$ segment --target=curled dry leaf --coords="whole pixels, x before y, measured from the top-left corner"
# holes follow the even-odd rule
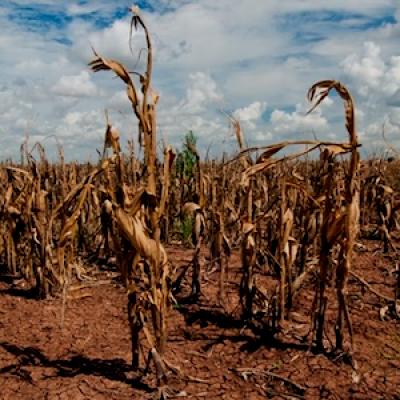
[[[259,157],[256,162],[257,164],[260,163],[264,162],[274,155],[275,154],[287,146],[287,144],[285,143],[280,143],[280,144],[269,146]]]
[[[200,237],[204,235],[204,233],[206,225],[204,217],[202,213],[200,212],[196,212],[195,219],[195,221],[193,229],[193,233],[195,237],[196,243],[199,242]]]
[[[255,227],[253,224],[245,222],[243,225],[242,229],[244,234],[244,235],[248,235],[248,234],[252,233]]]
[[[137,215],[133,216],[128,214],[118,206],[113,206],[113,215],[117,224],[125,236],[140,255],[141,256],[148,261],[155,263],[158,250],[156,241],[149,236],[145,227]],[[160,243],[160,257],[161,265],[164,265],[167,261],[167,256],[164,248]]]
[[[390,195],[394,193],[394,191],[390,186],[384,185],[380,184],[382,185],[379,185],[379,186],[385,193]]]
[[[188,202],[183,205],[181,212],[183,217],[194,217],[194,216],[197,211],[201,211],[201,207],[196,203],[192,202]]]
[[[8,214],[11,216],[17,216],[21,215],[21,211],[15,207],[13,206],[9,206],[7,209]]]
[[[120,77],[125,83],[129,85],[133,83],[126,68],[120,63],[116,61],[111,59],[107,59],[100,56],[93,50],[96,57],[88,64],[95,73],[102,70],[111,70],[116,73],[116,75]]]
[[[337,145],[332,145],[334,144],[324,146],[325,151],[330,155],[337,156],[335,155],[343,154],[347,153],[352,150],[352,146],[351,145],[346,143],[347,144]]]
[[[295,170],[291,171],[292,176],[298,180],[303,181],[305,181],[305,178],[301,175],[294,169]]]
[[[348,132],[350,140],[349,141],[351,146],[358,146],[357,136],[355,130],[354,103],[352,98],[347,88],[337,81],[331,80],[324,80],[316,83],[309,89],[308,94],[308,98],[310,102],[316,101],[312,107],[308,112],[308,114],[312,112],[329,94],[329,92],[334,88],[344,102],[345,112],[345,125]]]

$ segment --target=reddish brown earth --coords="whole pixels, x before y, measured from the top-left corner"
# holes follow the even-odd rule
[[[218,271],[205,276],[203,295],[197,305],[181,304],[172,310],[169,320],[169,339],[166,357],[170,363],[180,368],[184,376],[170,376],[171,398],[206,399],[336,399],[400,399],[400,324],[392,315],[381,321],[379,312],[383,302],[353,279],[349,280],[349,299],[354,331],[355,359],[358,366],[357,374],[343,357],[314,354],[309,348],[309,342],[302,342],[301,337],[307,333],[313,292],[311,282],[301,291],[284,332],[274,337],[243,328],[240,322],[217,305]],[[158,394],[153,372],[140,380],[130,370],[130,350],[125,291],[118,282],[106,283],[111,274],[103,270],[98,273],[104,282],[74,292],[65,304],[64,311],[62,298],[39,301],[27,298],[24,290],[13,285],[3,277],[0,283],[0,399],[154,399]],[[369,282],[373,288],[389,296],[393,296],[394,280],[393,261],[383,256],[379,248],[379,242],[367,243],[368,252],[359,252],[354,259],[355,271]],[[236,253],[231,259],[227,282],[226,310],[234,311],[237,300],[240,262]],[[169,249],[170,259],[178,266],[190,261],[191,250]],[[333,325],[336,305],[331,301],[327,333],[334,340]],[[284,381],[280,377],[287,378],[301,388]],[[263,370],[278,376],[263,375]]]

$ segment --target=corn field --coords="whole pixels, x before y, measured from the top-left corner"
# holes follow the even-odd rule
[[[305,292],[312,293],[312,300],[303,312],[308,317],[307,330],[300,340],[316,357],[327,356],[349,366],[355,382],[360,379],[356,337],[357,329],[353,324],[349,280],[380,300],[379,316],[386,321],[398,321],[400,312],[400,279],[397,250],[400,202],[399,161],[380,159],[361,160],[355,115],[355,104],[348,88],[336,80],[321,81],[311,85],[308,95],[311,113],[334,91],[344,106],[343,142],[296,141],[249,148],[238,120],[226,115],[238,142],[237,154],[205,162],[194,145],[190,149],[195,161],[191,176],[183,176],[175,163],[176,151],[168,145],[157,155],[157,105],[159,98],[152,81],[153,59],[151,35],[137,8],[132,8],[131,28],[144,31],[147,58],[145,72],[133,75],[123,64],[95,52],[89,66],[94,73],[102,72],[103,79],[120,78],[136,119],[143,159],[132,143],[128,149],[121,148],[120,137],[125,133],[117,131],[106,112],[103,151],[97,163],[66,163],[61,145],[56,163],[48,160],[44,147],[38,142],[31,151],[27,142],[22,144],[20,163],[3,162],[0,166],[0,271],[3,276],[22,283],[37,304],[50,299],[61,299],[62,308],[68,307],[72,295],[89,281],[96,285],[93,265],[103,265],[118,272],[119,282],[125,290],[130,337],[119,339],[129,341],[131,349],[130,370],[141,376],[155,375],[158,398],[173,398],[185,392],[174,392],[174,381],[179,380],[204,384],[199,377],[189,375],[178,361],[169,359],[170,332],[174,330],[169,317],[174,310],[188,305],[217,310],[221,319],[240,328],[239,333],[249,329],[256,339],[264,342],[292,337],[292,324],[298,302]],[[381,252],[395,267],[390,273],[389,295],[379,292],[354,268],[356,254],[365,250],[364,240],[375,240]],[[236,368],[234,372],[246,380],[265,374],[291,388],[294,398],[304,398],[306,388],[270,370],[264,371]],[[184,248],[190,259],[183,265],[169,256],[170,248]],[[234,261],[239,265],[237,281],[233,287],[229,279]],[[206,296],[211,274],[216,282],[216,291]],[[181,229],[186,220],[188,231],[185,241]]]

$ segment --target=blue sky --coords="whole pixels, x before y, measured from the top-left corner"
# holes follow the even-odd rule
[[[211,143],[213,155],[236,150],[235,139],[228,122],[220,110],[231,112],[240,120],[248,143],[252,145],[268,144],[289,139],[317,138],[338,141],[346,139],[342,121],[342,103],[335,97],[309,116],[304,115],[309,106],[305,98],[308,87],[319,79],[338,79],[348,86],[356,99],[358,128],[365,154],[383,149],[381,133],[384,124],[387,138],[400,149],[400,55],[397,47],[400,34],[400,3],[395,0],[284,0],[218,0],[147,0],[137,2],[152,34],[155,51],[154,87],[160,94],[158,117],[160,138],[178,148],[183,136],[190,129],[196,133],[203,152]],[[120,60],[130,69],[143,69],[142,61],[130,54],[128,44],[130,2],[123,1],[3,0],[0,4],[0,69],[0,158],[18,157],[19,146],[27,134],[32,145],[37,141],[43,141],[50,154],[54,153],[56,140],[63,144],[67,159],[97,159],[96,148],[101,148],[104,129],[104,108],[108,109],[113,123],[121,132],[123,142],[137,135],[137,127],[122,85],[108,73],[92,74],[86,65],[92,57],[91,45],[103,56]],[[139,31],[134,38],[134,51],[138,54],[143,45],[143,36]]]

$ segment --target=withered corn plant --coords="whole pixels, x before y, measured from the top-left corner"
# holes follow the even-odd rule
[[[354,243],[359,227],[359,196],[360,192],[358,139],[355,126],[354,103],[349,91],[339,81],[321,81],[313,85],[308,92],[309,101],[315,101],[314,105],[310,111],[316,108],[329,94],[331,90],[335,90],[344,101],[345,113],[345,124],[349,137],[348,146],[331,146],[326,148],[323,154],[323,161],[327,166],[327,174],[325,182],[325,201],[323,215],[323,223],[321,229],[321,242],[319,266],[319,285],[316,295],[316,312],[314,322],[314,330],[317,349],[322,350],[324,346],[323,342],[325,317],[327,306],[326,288],[329,280],[329,270],[333,267],[330,257],[334,246],[338,245],[338,252],[339,256],[337,261],[335,286],[338,305],[338,313],[335,327],[336,337],[336,347],[337,351],[343,351],[344,333],[344,323],[346,324],[351,344],[351,352],[353,348],[353,332],[346,298],[348,274],[351,269]],[[346,152],[350,152],[350,158],[344,178],[344,185],[338,190],[334,190],[337,183],[335,176],[335,157]]]
[[[239,296],[241,308],[241,313],[243,320],[247,321],[251,319],[253,315],[253,305],[256,292],[255,277],[256,255],[256,242],[254,236],[254,232],[256,227],[253,223],[253,177],[248,178],[243,175],[239,185],[240,190],[238,193],[239,197],[238,204],[239,213],[245,214],[241,228],[240,226],[242,236],[240,245],[240,249],[242,268],[242,275],[239,290]],[[229,197],[225,201],[225,206],[229,211],[229,216],[227,219],[227,232],[231,233],[232,241],[236,240],[228,228],[235,230],[239,219],[238,214],[232,204],[236,204],[235,197],[230,202]],[[246,151],[245,141],[240,121],[231,115],[227,115],[230,121],[235,134],[240,152]],[[244,155],[239,158],[240,165],[239,166],[240,170],[246,169],[252,165],[252,160],[247,155]]]
[[[241,244],[241,259],[243,271],[242,272],[242,276],[239,293],[242,310],[242,318],[245,320],[249,320],[253,314],[253,304],[256,290],[254,272],[256,257],[256,245],[254,237],[254,225],[250,223],[244,223],[242,230],[243,238]]]
[[[145,73],[136,73],[139,77],[140,90],[128,71],[120,62],[102,57],[94,51],[95,57],[89,64],[93,71],[111,70],[125,83],[128,97],[138,121],[139,141],[144,149],[144,160],[146,171],[141,189],[137,188],[132,202],[127,202],[124,196],[105,202],[106,212],[109,214],[121,233],[129,242],[133,250],[132,263],[128,267],[128,316],[131,329],[132,349],[132,366],[138,369],[140,344],[139,335],[142,331],[150,349],[149,356],[156,364],[158,382],[165,381],[166,377],[163,360],[167,337],[167,313],[170,301],[170,273],[168,259],[164,248],[160,242],[160,224],[167,202],[170,171],[175,155],[170,147],[165,150],[161,200],[157,197],[156,145],[157,141],[156,120],[156,108],[158,96],[152,87],[153,53],[149,31],[141,16],[137,7],[132,7],[131,27],[140,27],[144,30],[147,50],[147,60]],[[116,168],[118,192],[122,190],[121,167]],[[118,160],[119,146],[113,144],[112,132],[110,129],[110,141]]]
[[[376,186],[376,203],[378,215],[379,217],[378,222],[380,226],[381,238],[384,244],[384,252],[394,251],[396,250],[392,242],[391,233],[393,229],[395,224],[394,213],[394,201],[393,196],[394,192],[391,187],[382,183],[377,185]]]
[[[191,263],[179,273],[175,280],[174,287],[176,292],[179,290],[181,282],[190,265],[192,266],[192,275],[191,292],[190,296],[194,301],[200,296],[201,290],[201,274],[200,253],[201,245],[203,244],[205,233],[205,223],[204,212],[199,204],[192,202],[186,202],[182,208],[182,218],[189,218],[192,222],[192,242],[195,247]]]
[[[214,175],[213,184],[215,186],[215,190],[213,187],[213,195],[211,211],[211,223],[210,252],[211,264],[216,263],[219,270],[219,282],[218,301],[223,306],[226,302],[225,287],[228,263],[231,252],[231,244],[225,233],[225,217],[224,219],[226,196],[225,192],[227,184],[225,167],[222,165],[221,175],[217,177]]]
[[[201,291],[201,275],[200,252],[201,246],[204,241],[206,231],[205,214],[204,208],[205,206],[205,200],[203,173],[201,169],[199,154],[195,145],[189,142],[187,150],[191,152],[195,159],[195,169],[196,181],[194,195],[194,200],[198,200],[199,203],[192,201],[185,202],[182,207],[180,214],[183,221],[187,221],[189,219],[192,223],[192,242],[195,247],[191,263],[186,267],[182,269],[174,281],[174,288],[176,292],[180,289],[181,282],[190,266],[192,266],[192,275],[191,292],[190,296],[193,300],[197,300],[199,298]]]

